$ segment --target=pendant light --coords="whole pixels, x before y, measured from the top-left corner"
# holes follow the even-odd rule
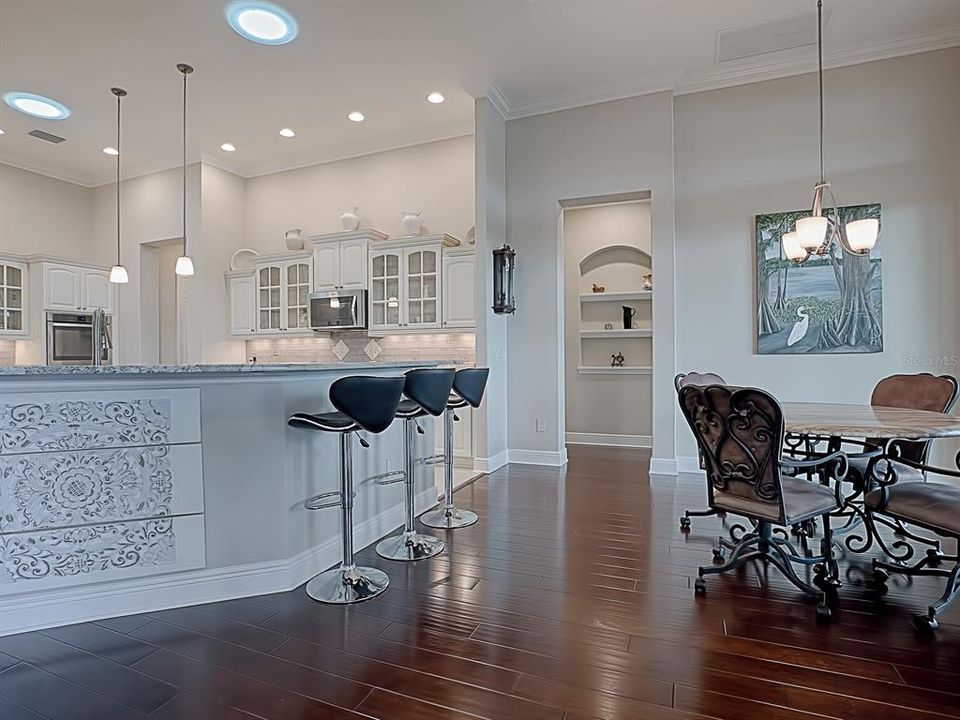
[[[840,223],[838,206],[831,185],[824,177],[823,127],[824,117],[823,75],[822,0],[817,1],[818,39],[819,125],[819,150],[820,180],[815,186],[811,215],[797,220],[794,233],[785,233],[782,239],[785,255],[790,259],[801,263],[813,256],[823,256],[828,254],[834,240],[846,253],[859,255],[868,253],[876,245],[879,229],[879,220],[867,219],[850,222],[843,228]],[[829,200],[829,205],[824,206],[825,198]]]
[[[182,148],[183,152],[182,161],[182,222],[183,244],[183,254],[177,258],[175,269],[176,275],[185,277],[194,275],[194,264],[187,251],[187,222],[186,218],[187,208],[187,93],[187,78],[195,69],[191,66],[180,62],[177,66],[183,77],[182,130]]]
[[[120,183],[121,139],[121,98],[126,96],[127,92],[123,89],[115,87],[110,92],[116,96],[117,102],[116,169],[116,202],[117,224],[117,257],[116,264],[110,269],[109,282],[116,284],[125,284],[129,282],[128,272],[121,262],[121,187]]]

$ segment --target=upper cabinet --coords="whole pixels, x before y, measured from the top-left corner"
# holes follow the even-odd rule
[[[285,256],[282,260],[259,259],[255,267],[256,289],[256,332],[268,334],[293,333],[310,334],[309,323],[309,297],[311,290],[311,253]],[[234,297],[231,300],[231,307],[238,299]]]
[[[256,297],[257,291],[255,270],[230,272],[226,274],[226,278],[228,294],[229,331],[231,335],[249,335],[255,332],[257,322]]]
[[[25,286],[27,275],[27,268],[26,264],[13,261],[0,260],[0,335],[26,335]]]
[[[109,272],[105,270],[57,263],[43,262],[41,266],[42,294],[44,309],[71,312],[87,312],[101,308],[111,315],[114,311],[114,289],[109,280]]]
[[[473,248],[460,248],[444,251],[443,266],[442,325],[444,329],[467,328],[474,328],[476,323],[475,314],[475,253]]]
[[[459,246],[459,241],[449,235],[434,235],[414,238],[372,243],[369,249],[369,328],[372,332],[409,331],[429,331],[441,328],[442,257],[445,248]]]
[[[368,285],[368,246],[371,241],[383,241],[387,236],[372,230],[359,230],[355,231],[310,237],[313,251],[314,292],[328,292],[338,290],[366,289]]]

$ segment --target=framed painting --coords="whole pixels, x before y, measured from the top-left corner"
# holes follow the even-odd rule
[[[756,290],[755,297],[757,354],[848,353],[875,353],[883,351],[882,261],[880,240],[867,255],[851,255],[833,242],[828,253],[813,256],[800,265],[784,257],[781,236],[793,230],[797,219],[809,215],[809,210],[757,215],[755,225]],[[859,219],[872,218],[880,219],[881,209],[879,204],[839,207],[840,225]]]

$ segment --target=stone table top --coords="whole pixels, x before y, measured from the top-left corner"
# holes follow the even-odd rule
[[[836,437],[861,438],[865,437],[889,439],[924,439],[960,436],[960,417],[936,412],[888,407],[875,407],[868,405],[810,402],[786,402],[782,404],[786,430],[793,433]]]

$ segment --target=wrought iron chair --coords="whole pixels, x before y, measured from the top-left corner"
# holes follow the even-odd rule
[[[691,385],[701,386],[715,384],[723,385],[726,381],[720,375],[713,373],[702,373],[694,371],[687,373],[679,373],[674,380],[675,387],[678,394],[682,388]],[[703,517],[716,515],[721,517],[725,517],[725,512],[714,508],[709,508],[702,510],[685,510],[679,520],[681,531],[688,531],[691,525],[691,517]],[[700,469],[706,469],[703,453],[698,446],[698,456]]]
[[[882,516],[932,532],[939,536],[954,539],[954,553],[949,555],[937,550],[929,550],[918,562],[909,566],[905,564],[915,555],[912,546],[905,542],[893,543],[899,551],[895,556],[889,549],[888,554],[896,558],[895,562],[873,559],[874,578],[881,592],[886,592],[886,581],[891,571],[909,576],[938,576],[947,578],[945,589],[941,597],[930,605],[926,614],[915,616],[915,626],[922,631],[933,631],[938,625],[937,617],[960,593],[960,487],[949,483],[904,480],[898,476],[899,468],[904,467],[924,475],[931,473],[950,478],[960,478],[959,471],[933,467],[896,454],[896,450],[887,449],[891,460],[883,476],[874,478],[876,487],[865,495],[866,519],[869,525]],[[955,563],[952,569],[941,568],[944,561]],[[960,469],[960,452],[954,462]]]
[[[705,460],[710,507],[749,518],[756,525],[750,530],[739,524],[731,529],[731,555],[723,565],[699,568],[695,588],[698,595],[707,592],[704,576],[724,572],[758,558],[772,564],[801,592],[817,600],[817,617],[824,620],[832,616],[827,589],[837,584],[838,571],[832,552],[829,515],[838,509],[838,497],[827,481],[843,479],[847,468],[846,455],[841,451],[803,460],[782,457],[784,430],[783,411],[776,399],[764,390],[720,385],[690,385],[679,389],[680,409],[696,438]],[[823,522],[822,556],[802,557],[790,542],[785,528],[819,516]],[[815,586],[802,580],[793,568],[793,563],[815,567]],[[820,482],[792,476],[802,472],[816,474]],[[722,549],[714,555],[723,558]]]

